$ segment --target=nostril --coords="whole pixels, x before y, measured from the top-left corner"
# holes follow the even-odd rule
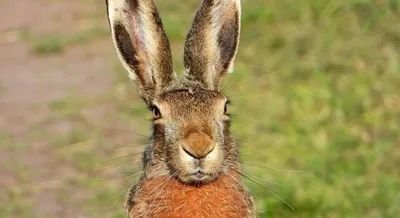
[[[211,137],[205,133],[201,132],[195,132],[187,135],[182,139],[182,147],[185,152],[186,153],[190,156],[196,159],[203,159],[213,151],[215,144]]]
[[[198,158],[186,149],[184,149],[186,148],[182,146],[183,149],[185,153],[194,158],[198,159]]]
[[[191,150],[193,149],[186,149],[185,146],[182,146],[183,151],[190,156],[194,158],[199,160],[206,157],[209,154],[214,150],[214,147],[208,150],[209,151],[197,152]]]
[[[211,149],[209,149],[209,151],[203,156],[205,157],[213,151],[215,147],[211,147]]]

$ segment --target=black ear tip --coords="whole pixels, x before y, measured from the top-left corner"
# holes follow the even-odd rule
[[[204,85],[210,89],[218,90],[223,77],[229,72],[233,71],[234,60],[238,49],[240,33],[240,25],[241,9],[240,0],[204,0],[198,9],[192,23],[192,27],[186,37],[184,52],[184,61],[185,67],[191,69],[186,76],[186,79],[195,81]],[[209,70],[210,64],[214,67],[213,71]],[[214,56],[209,53],[215,54],[216,59],[212,59]],[[214,44],[217,46],[209,46]]]
[[[139,66],[139,60],[137,60],[136,56],[136,51],[132,44],[132,41],[130,36],[125,27],[120,23],[118,22],[114,24],[114,35],[119,52],[120,51],[121,55],[124,60],[132,69],[137,70],[136,68]]]
[[[232,16],[233,18],[232,23],[230,22],[224,23],[221,28],[220,32],[218,36],[218,42],[220,49],[221,65],[222,63],[224,70],[228,70],[232,63],[231,63],[236,53],[237,48],[238,44],[239,32],[239,15],[237,11],[234,12],[236,13]]]

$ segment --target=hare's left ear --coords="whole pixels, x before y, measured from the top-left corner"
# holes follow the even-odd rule
[[[186,39],[184,51],[184,63],[186,70],[185,78],[186,82],[197,84],[207,89],[214,90],[218,90],[221,81],[224,75],[233,70],[233,64],[237,51],[239,42],[241,9],[240,0],[204,0],[197,11]]]
[[[151,104],[151,101],[158,95],[173,84],[175,80],[175,75],[173,70],[171,53],[168,39],[163,28],[162,23],[155,5],[154,0],[106,0],[108,16],[112,33],[112,37],[121,61],[128,72],[131,79],[136,78],[140,93],[147,104]]]

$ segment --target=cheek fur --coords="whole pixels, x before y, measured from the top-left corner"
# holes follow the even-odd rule
[[[191,157],[185,157],[188,156],[183,154],[184,152],[180,144],[180,138],[178,126],[174,123],[170,122],[164,126],[165,136],[165,141],[167,161],[168,166],[170,171],[176,173],[182,173],[187,171],[189,167],[191,167],[192,160],[188,159]]]
[[[152,155],[162,156],[164,155],[165,137],[164,125],[161,123],[154,123],[153,126],[153,136],[150,143],[151,143],[153,152],[152,151]]]
[[[229,128],[229,126],[227,126],[225,121],[220,119],[216,119],[215,122],[215,139],[217,143],[218,144],[222,146],[226,143],[225,142],[224,132],[226,132],[226,128]]]
[[[209,173],[216,173],[222,171],[223,161],[224,163],[224,157],[221,145],[219,144],[217,144],[214,149],[204,160],[202,164],[202,167]]]
[[[171,122],[169,122],[164,125],[163,130],[165,133],[165,140],[167,144],[175,144],[179,139],[179,131],[178,127],[175,123]]]

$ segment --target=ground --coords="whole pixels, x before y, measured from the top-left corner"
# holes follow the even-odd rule
[[[359,0],[339,1],[321,0],[285,1],[243,0],[242,38],[234,73],[225,78],[223,91],[234,101],[230,110],[235,116],[233,130],[239,141],[246,182],[256,197],[260,217],[400,217],[400,95],[400,0]],[[126,191],[140,175],[140,154],[150,132],[149,119],[150,115],[118,60],[111,41],[105,11],[104,1],[30,0],[20,1],[0,0],[0,165],[0,217],[124,217],[123,201]],[[156,0],[171,42],[176,70],[182,72],[182,46],[192,15],[200,1]]]

